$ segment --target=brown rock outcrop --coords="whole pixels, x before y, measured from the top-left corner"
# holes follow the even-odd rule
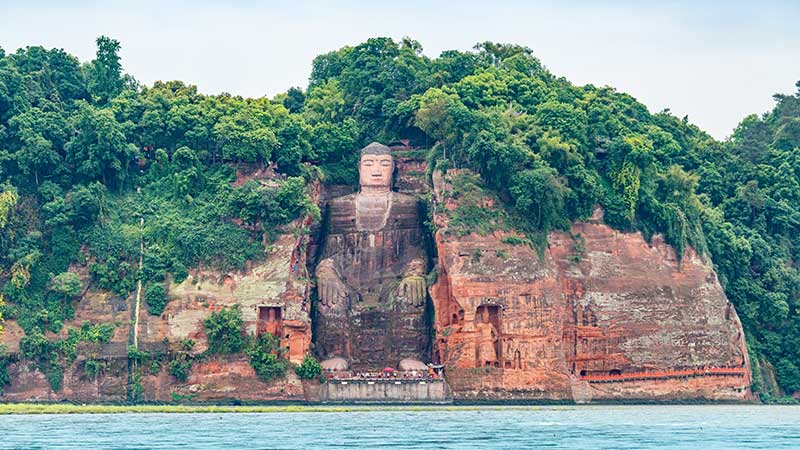
[[[448,369],[448,380],[457,398],[589,400],[683,400],[687,399],[750,400],[750,370],[741,326],[709,263],[689,249],[679,264],[673,249],[657,236],[648,244],[639,233],[618,232],[601,223],[601,214],[588,222],[574,224],[569,233],[551,233],[543,255],[511,238],[514,232],[497,230],[484,236],[474,233],[456,238],[448,232],[448,211],[457,208],[457,200],[445,197],[445,177],[435,173],[435,189],[438,205],[436,242],[439,262],[437,283],[430,289],[436,313],[436,356]]]

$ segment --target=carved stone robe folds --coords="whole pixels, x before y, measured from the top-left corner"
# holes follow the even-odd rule
[[[385,366],[395,367],[402,358],[428,359],[430,340],[430,325],[426,320],[426,290],[423,275],[426,268],[423,236],[416,198],[395,192],[383,195],[369,196],[354,194],[333,199],[328,206],[328,228],[321,259],[316,270],[318,289],[316,340],[317,353],[324,358],[340,356],[350,360],[352,369],[379,368]]]

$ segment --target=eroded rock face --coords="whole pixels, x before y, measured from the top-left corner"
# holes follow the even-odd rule
[[[219,355],[204,360],[194,365],[190,376],[186,383],[174,383],[174,379],[164,372],[156,375],[148,374],[142,378],[142,384],[145,388],[142,397],[142,401],[163,401],[167,399],[182,398],[188,400],[210,402],[235,399],[245,401],[294,400],[304,400],[303,387],[300,380],[292,370],[287,370],[284,378],[267,383],[262,381],[257,377],[246,356],[240,355]]]
[[[247,334],[272,333],[280,337],[281,345],[292,362],[299,363],[309,351],[311,339],[305,247],[307,237],[304,232],[280,234],[264,261],[238,272],[222,273],[217,271],[195,269],[183,283],[168,285],[169,302],[161,316],[151,316],[143,304],[139,317],[139,350],[155,355],[169,355],[181,349],[181,340],[192,339],[197,343],[192,352],[199,354],[208,347],[202,320],[225,307],[240,305]],[[69,400],[90,402],[127,400],[134,379],[129,372],[128,349],[134,300],[115,297],[106,292],[89,291],[76,305],[75,319],[67,322],[60,337],[65,338],[68,328],[77,328],[85,321],[117,324],[111,342],[102,345],[82,343],[77,348],[77,358],[64,369],[62,390],[54,393],[43,374],[27,361],[14,362],[7,368],[12,384],[4,387],[0,401],[50,401]],[[303,385],[292,370],[288,369],[285,377],[268,383],[262,382],[255,374],[245,354],[208,357],[195,362],[187,381],[180,382],[168,374],[169,356],[153,366],[149,357],[140,369],[141,401],[171,401],[177,398],[196,401],[243,400],[303,400]],[[8,332],[2,338],[12,352],[17,351],[22,332],[13,320],[6,325]],[[100,360],[101,368],[98,377],[89,377],[83,367],[87,360]],[[304,228],[306,223],[298,221],[293,227]]]
[[[518,391],[525,391],[524,398],[571,399],[568,372],[562,349],[565,312],[555,264],[547,260],[541,261],[534,250],[527,246],[516,246],[498,255],[497,250],[508,247],[500,242],[503,237],[470,235],[456,240],[448,240],[441,229],[436,236],[439,264],[437,283],[431,289],[436,315],[437,342],[436,349],[439,361],[447,366],[448,380],[456,395],[492,398],[515,397]]]
[[[200,352],[206,349],[206,338],[203,331],[202,320],[222,308],[239,305],[247,333],[253,335],[271,333],[281,338],[281,346],[288,350],[288,358],[293,362],[300,362],[309,349],[311,334],[305,266],[305,255],[300,240],[305,238],[286,234],[280,236],[272,245],[273,249],[266,261],[242,273],[221,274],[215,271],[194,271],[183,283],[170,285],[170,300],[161,317],[142,316],[141,336],[146,341],[158,341],[166,338],[171,342],[179,342],[184,339],[195,339],[198,343],[195,351]]]
[[[472,234],[457,238],[448,234],[446,208],[455,208],[458,204],[444,195],[445,178],[436,173],[435,179],[438,204],[436,243],[439,258],[438,281],[430,290],[436,312],[436,356],[448,369],[448,379],[457,398],[523,398],[583,401],[637,399],[672,400],[682,399],[749,400],[750,370],[741,326],[709,263],[689,250],[679,264],[674,251],[658,237],[648,244],[639,233],[620,233],[601,223],[600,214],[591,222],[574,224],[570,233],[552,233],[543,256],[525,244],[512,245],[509,232],[499,231],[483,236]]]

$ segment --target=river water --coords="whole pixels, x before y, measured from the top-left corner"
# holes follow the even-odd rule
[[[0,416],[0,449],[218,449],[386,448],[407,449],[446,448],[459,449],[476,448],[641,449],[800,449],[800,406],[711,405],[692,406],[549,406],[505,409],[400,411],[384,410],[349,412],[306,412],[250,414],[133,414],[17,415]]]

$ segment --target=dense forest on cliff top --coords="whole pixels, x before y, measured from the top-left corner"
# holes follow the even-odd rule
[[[226,94],[208,96],[176,80],[144,87],[122,71],[117,41],[101,36],[95,60],[84,64],[62,50],[30,47],[7,54],[0,48],[0,280],[3,317],[19,321],[26,334],[19,353],[52,370],[69,354],[70,342],[55,345],[47,332],[60,332],[82,293],[90,287],[130,296],[138,279],[144,282],[148,309],[158,315],[165,303],[164,285],[167,274],[180,282],[191,267],[242,268],[246,261],[261,258],[276,228],[304,214],[319,214],[306,192],[308,182],[355,183],[357,150],[367,142],[407,139],[429,151],[432,168],[470,168],[502,199],[508,212],[532,239],[588,216],[597,203],[604,208],[606,222],[619,229],[663,234],[682,254],[688,244],[712,259],[727,294],[742,317],[754,363],[772,365],[781,388],[788,393],[800,390],[800,275],[795,263],[800,255],[800,95],[777,95],[774,110],[745,118],[727,141],[718,142],[692,124],[665,111],[653,114],[633,98],[610,87],[577,86],[549,72],[527,47],[485,42],[470,52],[448,51],[431,60],[416,41],[377,38],[316,57],[308,88],[294,88],[273,98],[247,99]],[[281,174],[269,182],[234,183],[237,167],[271,165]],[[756,372],[756,388],[765,398],[777,394]],[[109,330],[87,328],[78,334],[90,339]],[[143,266],[139,268],[139,242],[145,245]],[[76,270],[87,268],[89,287]],[[468,219],[481,221],[480,210]]]

